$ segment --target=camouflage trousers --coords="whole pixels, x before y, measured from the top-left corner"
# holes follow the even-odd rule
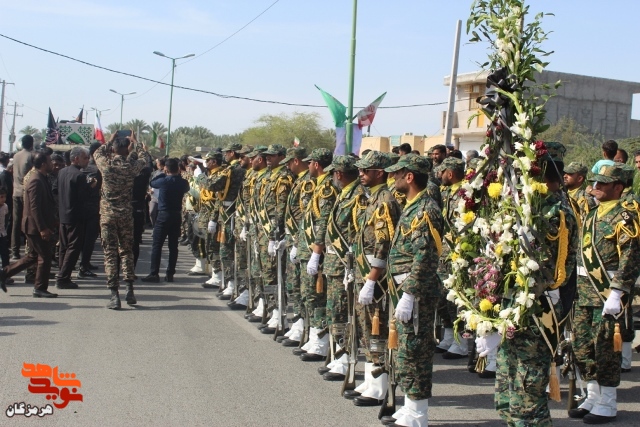
[[[531,326],[527,329],[517,332],[512,339],[505,339],[499,347],[497,359],[495,406],[500,416],[509,426],[528,427],[543,427],[552,425],[546,391],[546,387],[549,382],[549,371],[551,363],[551,353],[545,341],[538,328],[530,321]]]
[[[602,306],[575,306],[573,320],[575,339],[573,348],[580,374],[585,381],[597,381],[600,386],[617,387],[620,382],[620,371],[622,359],[622,352],[613,352],[613,336],[616,322],[624,323],[624,315],[617,321],[610,316],[602,317]]]
[[[377,355],[370,353],[371,337],[375,338],[388,339],[388,324],[389,320],[387,307],[383,305],[384,299],[365,306],[357,302],[359,293],[364,284],[360,283],[356,286],[358,290],[354,297],[356,301],[355,306],[360,342],[360,347],[363,349],[367,362],[371,362],[378,363]],[[372,320],[375,314],[377,308],[378,312],[380,333],[378,337],[372,335]]]
[[[414,327],[412,322],[404,323],[396,322],[398,333],[398,350],[393,352],[393,360],[395,372],[395,378],[402,391],[412,400],[422,400],[432,397],[433,359],[436,345],[433,331],[436,305],[438,300],[434,298],[428,298],[420,302],[424,307],[420,311],[418,335],[414,333]]]
[[[327,324],[331,325],[335,323],[347,323],[348,309],[347,292],[344,288],[344,274],[339,276],[335,275],[326,275],[327,292],[326,311]]]
[[[218,227],[224,227],[225,229],[224,233],[218,232],[217,234],[219,241],[219,259],[224,270],[225,281],[231,279],[233,275],[233,265],[235,257],[235,244],[236,240],[233,234],[229,223],[226,224],[218,224]]]
[[[251,234],[249,242],[250,246],[250,252],[251,258],[249,263],[249,267],[252,280],[251,281],[251,293],[255,304],[257,304],[262,295],[262,272],[261,259],[259,255],[259,246],[257,241],[257,237],[255,234]]]
[[[194,235],[191,241],[190,247],[193,255],[196,258],[207,258],[206,245],[206,240],[202,238],[198,237]]]
[[[119,284],[118,276],[119,274],[119,264],[122,268],[124,281],[129,282],[134,282],[134,261],[132,244],[133,240],[133,215],[109,217],[101,214],[100,218],[101,236],[101,240],[104,253],[105,271],[107,278],[107,286],[110,288],[117,288]]]
[[[317,328],[324,328],[326,325],[326,306],[327,296],[326,277],[320,273],[322,285],[320,290],[318,286],[318,275],[311,276],[307,272],[307,268],[308,260],[301,260],[299,265],[301,273],[300,282],[301,304],[303,308],[302,312],[304,317],[309,319],[310,327]]]
[[[634,310],[632,305],[634,298],[635,293],[633,286],[629,295],[629,303],[626,309],[624,316],[624,320],[621,319],[620,324],[621,333],[623,342],[633,342],[635,338],[635,333],[633,315]]]
[[[286,281],[288,300],[292,302],[294,316],[295,315],[302,313],[301,294],[301,273],[300,262],[296,263],[291,262],[288,258],[288,254],[291,249],[291,245],[289,245],[285,258],[286,264]]]
[[[211,265],[212,271],[217,273],[222,269],[221,265],[221,261],[220,252],[221,246],[217,239],[218,233],[207,233],[206,244],[206,257]]]

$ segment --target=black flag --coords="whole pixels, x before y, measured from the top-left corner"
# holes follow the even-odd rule
[[[58,126],[54,118],[50,108],[49,109],[49,114],[47,128],[47,133],[45,141],[45,145],[57,144],[60,137]]]

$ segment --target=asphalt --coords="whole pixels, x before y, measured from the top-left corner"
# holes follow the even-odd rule
[[[75,392],[82,395],[82,401],[70,401],[66,407],[32,421],[35,425],[94,426],[379,426],[378,408],[359,408],[340,396],[340,384],[323,381],[316,371],[322,363],[304,362],[243,319],[241,312],[231,311],[215,295],[215,290],[205,290],[199,285],[206,277],[193,278],[184,274],[193,266],[193,259],[186,247],[181,247],[175,283],[144,284],[138,281],[136,288],[138,304],[114,311],[105,308],[110,296],[105,284],[102,252],[95,252],[93,263],[99,265],[98,279],[78,280],[78,290],[60,290],[58,299],[46,300],[32,298],[30,285],[23,284],[23,276],[18,276],[7,294],[0,295],[0,426],[27,423],[25,415],[6,416],[7,409],[21,402],[42,408],[51,403],[46,394],[29,391],[30,378],[23,375],[24,364],[45,365],[65,373],[74,373],[82,386]],[[466,371],[466,360],[447,361],[436,355],[433,394],[429,404],[429,424],[435,426],[504,426],[493,408],[493,380],[484,380]],[[633,372],[624,374],[618,393],[619,406],[617,426],[640,425],[639,403],[640,355],[634,353]],[[561,382],[563,402],[550,404],[555,426],[583,425],[581,421],[568,419],[566,415],[566,381]],[[148,273],[150,234],[146,231],[137,273],[141,278]]]

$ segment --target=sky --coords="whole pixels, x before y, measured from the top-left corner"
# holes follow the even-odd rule
[[[197,57],[177,61],[174,84],[228,95],[299,104],[324,105],[316,84],[347,105],[353,1],[346,0],[282,0],[84,1],[0,0],[0,34],[26,43],[107,68],[169,83],[171,79],[171,60],[152,54],[155,50],[174,57],[195,53]],[[463,20],[458,73],[475,71],[487,58],[487,44],[469,44],[465,28],[471,5],[471,0],[434,1],[430,0],[361,0],[358,5],[354,105],[362,108],[387,91],[382,107],[447,102],[449,89],[443,85],[444,76],[450,75],[456,20]],[[46,127],[48,107],[58,119],[73,119],[84,108],[110,109],[102,113],[102,125],[120,122],[120,96],[109,91],[137,94],[125,97],[122,119],[168,122],[170,87],[74,62],[0,37],[0,78],[15,84],[6,86],[5,113],[12,113],[14,101],[24,106],[17,108],[16,133],[25,126]],[[532,12],[554,13],[544,19],[543,28],[552,32],[543,48],[551,52],[549,70],[640,82],[640,57],[635,51],[640,3],[636,0],[593,1],[529,0]],[[203,125],[216,134],[235,134],[251,127],[260,115],[300,112],[318,112],[324,127],[333,127],[327,108],[289,106],[232,99],[174,88],[171,127]],[[405,132],[429,136],[439,134],[444,105],[379,110],[370,131],[373,136],[399,135]],[[4,115],[1,150],[8,151],[8,137],[13,115]],[[633,118],[640,119],[640,95],[635,96]],[[92,111],[87,122],[94,122]]]

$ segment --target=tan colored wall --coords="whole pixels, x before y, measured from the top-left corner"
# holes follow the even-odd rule
[[[388,137],[363,137],[359,155],[365,150],[368,149],[385,152],[391,152],[390,145],[390,141]]]

